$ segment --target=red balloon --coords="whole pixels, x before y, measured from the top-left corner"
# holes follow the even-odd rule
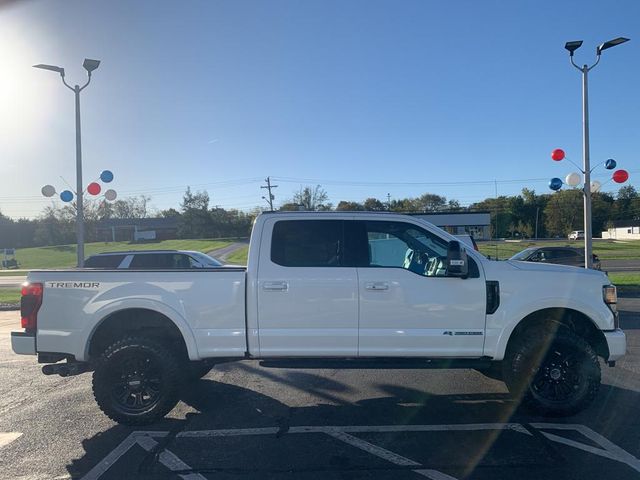
[[[89,194],[94,195],[98,195],[101,191],[101,187],[98,183],[94,182],[93,182],[88,185],[87,190]]]
[[[551,154],[551,156],[552,160],[556,161],[560,161],[564,159],[565,157],[565,152],[561,149],[554,149]]]
[[[614,182],[619,183],[623,183],[627,181],[629,177],[629,175],[627,171],[621,169],[614,172],[612,178]]]

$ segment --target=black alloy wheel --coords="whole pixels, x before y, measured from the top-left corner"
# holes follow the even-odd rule
[[[184,362],[180,361],[176,353],[162,344],[152,339],[137,337],[127,337],[115,342],[105,350],[97,362],[93,377],[93,388],[94,396],[101,410],[113,420],[119,423],[131,425],[139,425],[148,424],[160,419],[170,411],[178,402],[181,384],[180,367]]]
[[[562,329],[552,333],[534,329],[524,334],[507,353],[503,366],[503,375],[510,392],[523,406],[539,414],[551,416],[567,416],[572,415],[586,408],[596,397],[601,381],[601,373],[598,358],[593,348],[585,339],[566,329]]]

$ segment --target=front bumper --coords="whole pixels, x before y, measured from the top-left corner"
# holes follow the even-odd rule
[[[619,359],[626,354],[626,338],[625,334],[622,329],[619,328],[612,331],[607,331],[603,332],[608,346],[609,353],[609,357],[606,361],[615,361]]]
[[[17,354],[24,355],[36,355],[36,337],[34,333],[22,332],[11,332],[11,343],[13,352]]]

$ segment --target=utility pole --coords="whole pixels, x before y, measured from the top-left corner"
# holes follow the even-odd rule
[[[271,185],[270,181],[270,177],[267,177],[265,180],[267,184],[266,186],[262,186],[259,188],[263,189],[267,189],[268,191],[268,197],[261,197],[264,199],[268,202],[270,207],[270,211],[274,211],[273,206],[274,195],[273,195],[271,190],[278,187],[278,185]]]
[[[539,207],[537,207],[536,210],[536,214],[535,231],[535,238],[537,241],[538,237],[538,225],[539,211]]]
[[[387,210],[390,210],[390,197],[391,199],[390,193],[387,193]]]

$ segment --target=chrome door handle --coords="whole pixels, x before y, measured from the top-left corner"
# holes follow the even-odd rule
[[[365,283],[365,290],[375,291],[388,290],[390,285],[386,282],[369,282]]]
[[[284,281],[278,281],[276,282],[264,282],[262,286],[262,289],[266,291],[287,291],[288,289],[288,283]]]

